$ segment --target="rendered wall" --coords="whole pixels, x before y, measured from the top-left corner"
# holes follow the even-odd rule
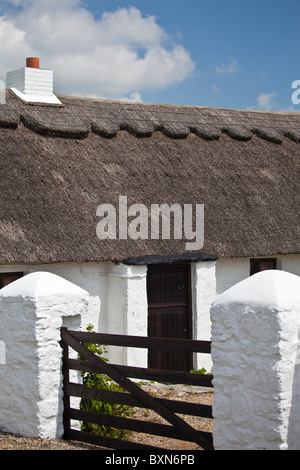
[[[300,277],[283,271],[271,270],[261,272],[237,284],[220,295],[213,304],[211,309],[212,329],[212,346],[214,397],[213,407],[214,423],[213,433],[214,437],[214,445],[217,450],[300,450],[300,334]]]
[[[216,299],[216,263],[214,262],[202,262],[192,263],[192,291],[193,313],[193,339],[200,340],[211,340],[211,328],[210,311],[211,303]],[[200,369],[204,368],[209,372],[211,371],[212,363],[210,355],[197,353],[194,358],[194,369]]]
[[[36,272],[23,277],[0,290],[0,320],[1,324],[0,333],[0,430],[9,432],[29,437],[52,438],[60,438],[63,434],[62,414],[63,410],[62,391],[62,350],[60,344],[60,326],[66,326],[72,329],[79,329],[81,316],[86,314],[88,305],[88,293],[75,285],[53,274]]]
[[[147,266],[130,266],[108,262],[91,263],[63,263],[44,265],[9,265],[0,267],[0,272],[10,272],[21,271],[27,274],[31,272],[42,271],[54,273],[84,289],[89,293],[89,302],[88,311],[82,319],[82,330],[90,323],[95,326],[95,331],[136,335],[147,335],[147,305],[146,284]],[[193,322],[193,339],[210,339],[210,305],[215,299],[220,294],[237,283],[249,277],[250,265],[250,258],[236,258],[232,259],[220,259],[216,262],[205,262],[191,263]],[[142,366],[146,365],[147,360],[144,352],[131,349],[127,351],[120,348],[111,348],[111,361],[124,363],[129,362]],[[289,255],[285,256],[277,256],[279,268],[294,274],[300,275],[300,255]],[[212,363],[209,355],[197,355],[194,364],[195,369],[204,367],[207,371],[211,370]],[[1,360],[1,343],[0,345],[0,362]]]

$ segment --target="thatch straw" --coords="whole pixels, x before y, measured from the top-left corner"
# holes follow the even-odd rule
[[[149,207],[153,203],[205,204],[205,243],[202,252],[221,257],[234,257],[300,253],[300,187],[300,117],[298,113],[269,113],[202,108],[109,102],[77,98],[60,97],[64,107],[35,106],[25,105],[8,91],[6,104],[0,106],[0,170],[1,174],[0,235],[0,263],[36,263],[113,260],[118,261],[150,255],[176,256],[185,252],[185,240],[99,240],[96,235],[96,209],[100,203],[111,203],[117,207],[119,194],[128,196],[128,205],[140,203]]]

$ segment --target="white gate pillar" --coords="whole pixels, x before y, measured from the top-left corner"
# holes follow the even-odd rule
[[[81,316],[87,312],[88,304],[88,293],[77,286],[53,274],[45,272],[36,272],[23,277],[0,290],[0,430],[28,437],[51,438],[60,438],[63,434],[62,415],[63,411],[62,392],[62,350],[60,346],[60,326],[67,326],[73,329],[79,329]]]
[[[211,307],[212,333],[212,349],[214,396],[213,410],[214,420],[213,436],[215,449],[233,450],[260,449],[274,450],[293,449],[300,450],[300,387],[299,372],[300,292],[300,277],[285,272],[269,270],[259,273],[237,284],[219,296]]]

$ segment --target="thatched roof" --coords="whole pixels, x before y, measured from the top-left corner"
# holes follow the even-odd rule
[[[97,216],[96,209],[99,204],[110,203],[117,207],[119,195],[127,195],[129,204],[140,203],[148,207],[152,204],[205,204],[204,248],[200,252],[222,257],[255,256],[300,253],[300,194],[299,190],[300,170],[300,115],[296,113],[281,113],[242,111],[195,107],[138,104],[66,97],[60,97],[63,107],[25,105],[8,90],[5,104],[0,105],[0,172],[1,176],[0,233],[0,263],[36,263],[111,260],[119,261],[129,258],[153,255],[175,256],[185,252],[185,240],[99,240],[96,235]]]

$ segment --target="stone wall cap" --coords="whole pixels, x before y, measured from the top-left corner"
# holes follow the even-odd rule
[[[300,311],[300,277],[296,275],[283,271],[277,270],[267,270],[255,274],[238,283],[221,294],[217,298],[212,304],[212,308],[222,305],[231,304],[239,304],[253,306],[259,305],[279,307],[285,309],[290,309],[297,306]]]
[[[85,297],[89,295],[85,290],[65,279],[52,273],[39,271],[37,272],[31,273],[9,284],[0,290],[0,297],[23,297],[29,298],[46,297],[56,295],[62,295],[68,296],[68,295]]]

